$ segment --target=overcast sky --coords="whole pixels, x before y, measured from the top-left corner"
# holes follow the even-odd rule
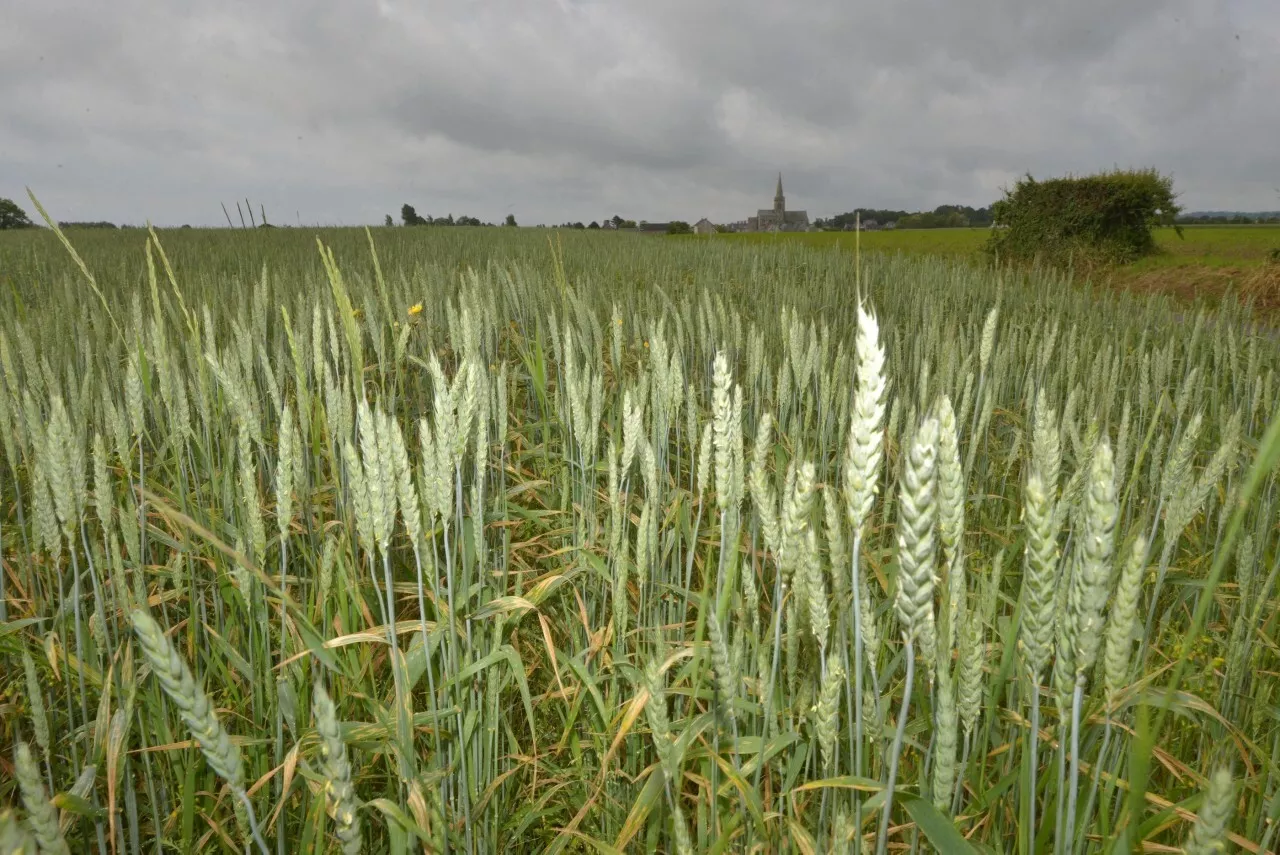
[[[857,207],[930,208],[947,203],[985,205],[1022,172],[1045,176],[1149,165],[1172,174],[1187,209],[1280,210],[1280,0],[643,0],[438,0],[194,2],[0,0],[0,192],[33,212],[24,188],[30,186],[56,219],[213,225],[225,222],[219,205],[248,197],[275,222],[377,223],[408,201],[422,214],[464,213],[496,221],[512,211],[522,224],[607,218],[739,220],[770,204],[777,171],[783,172],[788,205],[822,217]]]

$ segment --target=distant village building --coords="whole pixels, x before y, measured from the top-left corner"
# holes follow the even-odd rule
[[[715,225],[708,219],[704,217],[694,224],[693,229],[694,233],[700,235],[706,235],[715,234],[717,230]]]
[[[786,211],[781,175],[779,172],[775,195],[773,209],[759,209],[756,216],[748,219],[746,230],[755,232],[770,231],[808,231],[810,224],[807,211]]]
[[[671,224],[669,222],[655,223],[642,222],[637,225],[636,231],[643,234],[666,234]]]

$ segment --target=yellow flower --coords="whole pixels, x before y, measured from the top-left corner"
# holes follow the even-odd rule
[[[643,343],[644,348],[649,348],[649,343],[646,339]]]
[[[408,308],[408,314],[411,316],[416,316],[420,314],[423,310],[423,304],[420,302]]]
[[[354,318],[359,319],[363,317],[363,310],[358,308],[353,310],[352,314]]]
[[[617,318],[615,323],[619,326],[622,326],[623,322],[621,318]]]

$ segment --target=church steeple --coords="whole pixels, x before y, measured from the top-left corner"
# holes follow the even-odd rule
[[[779,171],[774,201],[774,208],[776,212],[781,213],[785,211],[785,200],[782,183],[781,173]]]

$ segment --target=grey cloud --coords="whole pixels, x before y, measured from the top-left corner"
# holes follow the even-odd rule
[[[616,212],[640,218],[739,219],[770,200],[774,172],[783,170],[790,204],[820,215],[864,206],[929,207],[950,201],[985,205],[1015,176],[1150,165],[1172,172],[1189,207],[1276,208],[1280,177],[1280,108],[1271,92],[1280,82],[1280,8],[1266,0],[1141,0],[1032,4],[1015,0],[777,3],[755,0],[622,4],[597,0],[499,0],[424,4],[399,1],[164,4],[146,0],[29,3],[0,0],[0,195],[23,199],[30,184],[59,218],[218,223],[220,201],[249,195],[286,220],[375,223],[406,200],[431,213],[466,212],[496,221],[511,210],[524,222],[598,219]]]

